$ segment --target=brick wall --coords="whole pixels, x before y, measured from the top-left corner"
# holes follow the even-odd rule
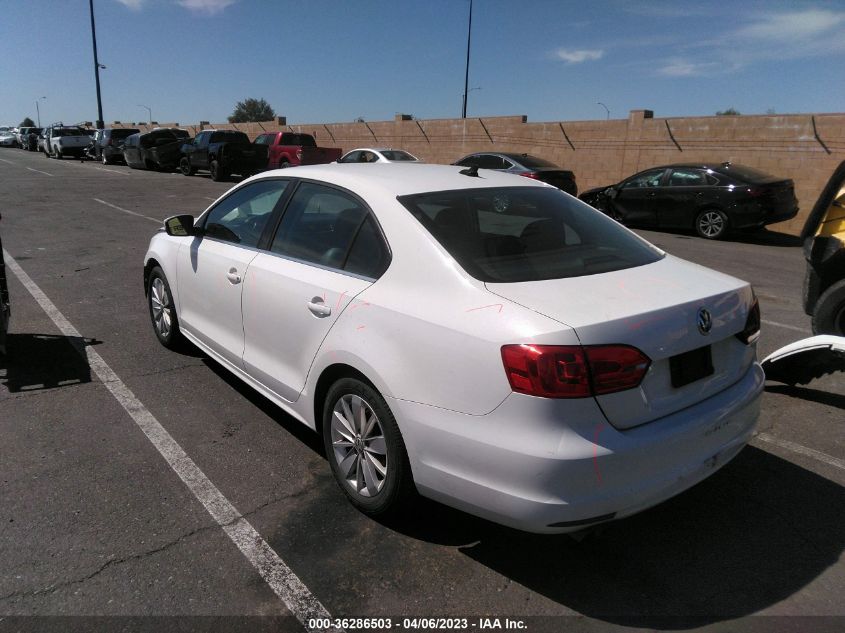
[[[288,125],[283,116],[272,122],[235,124],[223,123],[181,125],[193,134],[203,128],[238,129],[253,138],[264,131],[292,131],[313,133],[319,145],[341,147],[345,151],[364,146],[387,146],[404,149],[431,163],[450,163],[471,152],[489,150],[523,152],[542,157],[575,172],[580,191],[616,182],[647,167],[676,162],[720,162],[729,160],[794,180],[801,210],[794,220],[774,226],[774,230],[797,234],[823,186],[834,169],[845,157],[845,114],[730,116],[654,118],[648,110],[635,110],[624,120],[571,121],[538,123],[528,122],[524,116],[512,116],[456,119],[412,120],[401,114],[392,121]],[[144,131],[147,125],[135,125]]]

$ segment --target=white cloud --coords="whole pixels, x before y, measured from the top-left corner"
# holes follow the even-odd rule
[[[665,65],[657,70],[658,74],[668,77],[685,77],[715,74],[720,71],[720,64],[715,62],[694,62],[687,59],[679,58],[674,58],[666,62]],[[721,71],[732,69],[732,67],[726,67]]]
[[[573,64],[597,60],[602,58],[604,54],[604,50],[589,50],[585,49],[577,50],[569,50],[561,48],[554,51],[554,56],[559,59],[564,61],[568,64]]]
[[[836,30],[841,25],[845,24],[845,14],[823,9],[807,9],[800,11],[795,11],[778,14],[769,14],[762,16],[755,22],[736,31],[735,36],[740,37],[746,37],[768,41],[795,42],[808,42]]]
[[[116,0],[120,3],[132,10],[136,11],[140,10],[143,4],[144,0]]]
[[[204,13],[208,15],[213,15],[222,11],[238,0],[177,0],[177,4],[189,10],[199,13]]]

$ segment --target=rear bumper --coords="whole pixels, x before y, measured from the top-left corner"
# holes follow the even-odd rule
[[[659,503],[700,482],[733,458],[748,442],[756,426],[764,376],[756,361],[739,382],[702,402],[671,415],[623,432],[609,425],[593,400],[550,400],[513,393],[494,411],[484,416],[470,416],[407,401],[388,399],[404,436],[419,493],[465,511],[520,530],[545,533],[574,531],[590,524],[630,515]]]

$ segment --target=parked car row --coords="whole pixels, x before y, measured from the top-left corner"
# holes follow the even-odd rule
[[[421,162],[418,158],[403,150],[391,148],[358,148],[344,154],[340,148],[319,147],[311,134],[288,132],[262,132],[252,143],[244,132],[229,130],[203,130],[192,140],[186,130],[163,128],[144,133],[134,128],[114,128],[97,131],[91,142],[82,128],[57,124],[46,128],[23,128],[17,133],[0,131],[0,145],[18,145],[27,149],[38,149],[52,157],[76,156],[83,152],[105,164],[121,161],[136,169],[179,170],[187,177],[206,170],[214,180],[224,180],[233,175],[246,177],[264,170],[335,162],[343,164],[354,163]],[[732,231],[755,229],[795,217],[799,210],[792,180],[773,176],[746,166],[725,162],[721,163],[683,163],[647,168],[613,185],[594,188],[581,193],[580,198],[619,222],[630,226],[693,230],[704,239],[723,239]],[[550,184],[574,196],[579,194],[574,172],[527,153],[476,152],[451,163],[472,170],[485,169],[518,175]]]

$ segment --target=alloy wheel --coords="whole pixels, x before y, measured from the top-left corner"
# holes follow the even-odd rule
[[[709,211],[702,214],[698,222],[699,232],[706,237],[711,238],[716,237],[722,233],[725,227],[724,219],[720,213],[716,211]]]
[[[172,328],[171,306],[169,294],[163,281],[160,277],[156,277],[153,281],[151,289],[150,298],[154,326],[159,336],[165,339],[169,336]]]
[[[388,472],[387,447],[382,427],[377,415],[370,405],[362,398],[355,394],[345,394],[338,399],[333,409],[331,423],[331,440],[332,452],[340,474],[350,490],[363,497],[372,497],[382,491]]]

